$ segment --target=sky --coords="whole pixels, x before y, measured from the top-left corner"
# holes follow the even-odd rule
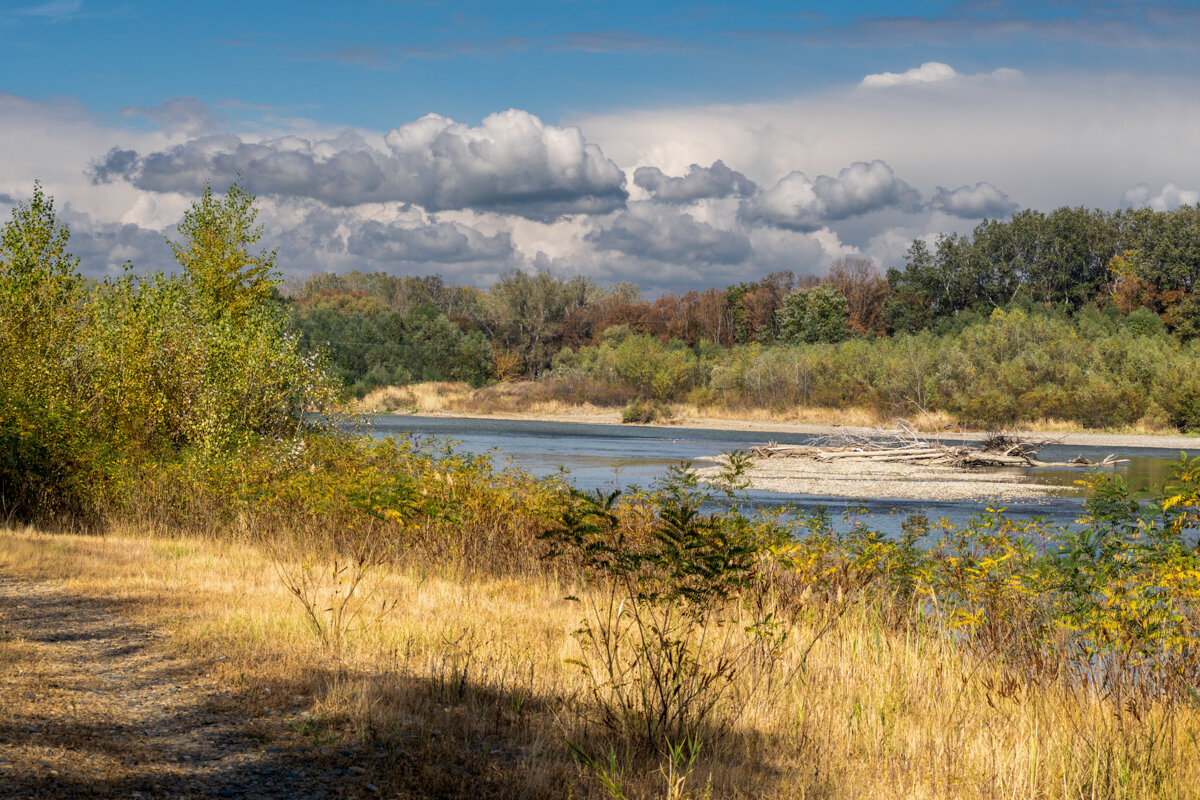
[[[128,0],[0,0],[0,216],[29,198],[36,180],[53,196],[85,275],[172,269],[166,240],[207,183],[220,193],[235,179],[258,196],[265,246],[276,248],[285,277],[354,270],[441,276],[451,282],[485,287],[511,268],[591,277],[603,285],[632,279],[650,293],[751,281],[777,269],[821,276],[838,258],[870,258],[879,268],[900,267],[913,240],[969,231],[984,219],[1062,206],[1174,208],[1200,199],[1200,3],[1067,0],[934,2],[756,3],[592,1],[422,2],[367,0],[181,4]]]

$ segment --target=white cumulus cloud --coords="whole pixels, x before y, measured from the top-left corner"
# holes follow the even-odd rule
[[[841,170],[835,178],[824,174],[811,181],[803,172],[793,172],[783,177],[772,187],[762,192],[743,204],[740,213],[744,220],[799,230],[815,230],[833,221],[845,219],[892,207],[904,210],[917,210],[920,205],[920,193],[896,176],[890,166],[880,160],[869,162],[857,162]]]
[[[1168,181],[1156,192],[1152,187],[1145,183],[1140,183],[1125,190],[1122,194],[1120,204],[1125,207],[1147,207],[1157,211],[1169,211],[1187,205],[1195,205],[1200,203],[1200,192],[1192,190],[1183,190],[1176,183]]]
[[[655,201],[676,204],[685,204],[704,199],[752,195],[756,189],[756,185],[742,174],[729,168],[718,159],[709,167],[702,167],[697,164],[690,165],[688,172],[682,177],[669,177],[659,167],[648,166],[638,168],[634,174],[634,183],[649,192]]]
[[[886,88],[894,86],[945,82],[957,78],[959,74],[952,66],[939,62],[927,62],[918,67],[912,68],[902,73],[888,72],[866,75],[859,84],[864,87],[875,88]]]
[[[477,129],[433,113],[388,133],[384,138],[396,158],[419,177],[422,204],[429,208],[508,208],[518,214],[527,209],[546,209],[545,216],[574,212],[605,212],[621,206],[626,198],[624,173],[615,163],[605,157],[598,146],[586,142],[579,128],[548,125],[526,111],[514,109],[487,116]]]
[[[898,86],[915,86],[947,83],[960,80],[980,81],[989,79],[998,81],[1011,80],[1023,77],[1023,72],[1009,68],[1000,68],[988,73],[973,75],[963,75],[947,64],[939,62],[926,62],[918,67],[912,68],[902,73],[887,72],[867,75],[859,82],[861,87],[869,89],[885,89]]]
[[[1019,205],[1012,201],[1006,194],[990,183],[980,182],[972,186],[961,186],[952,190],[940,186],[929,202],[930,208],[964,219],[981,219],[985,217],[1000,218],[1010,216],[1019,209]]]

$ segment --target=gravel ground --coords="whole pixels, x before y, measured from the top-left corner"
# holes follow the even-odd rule
[[[1007,500],[1042,497],[1062,493],[1064,488],[1038,484],[1011,473],[958,469],[953,467],[921,465],[901,462],[837,461],[827,463],[805,458],[776,457],[768,459],[754,459],[752,468],[746,475],[754,489],[792,494],[861,498],[865,497],[943,501],[966,500]],[[715,478],[720,468],[708,467],[695,470],[702,479]]]
[[[118,604],[70,594],[52,583],[38,583],[0,574],[0,798],[312,798],[379,797],[378,778],[372,755],[345,749],[303,746],[283,715],[266,712],[252,695],[262,687],[231,685],[214,677],[216,664],[173,654],[163,635],[122,618]]]

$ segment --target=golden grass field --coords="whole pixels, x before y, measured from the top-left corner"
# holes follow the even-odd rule
[[[382,796],[544,798],[1180,798],[1200,796],[1200,702],[1166,710],[1151,697],[1122,703],[1099,699],[1093,688],[1016,679],[998,665],[964,654],[942,631],[889,627],[873,607],[847,598],[837,617],[800,610],[787,618],[794,627],[780,659],[744,705],[726,710],[730,726],[706,745],[683,778],[664,755],[617,754],[620,789],[607,790],[598,776],[572,758],[569,742],[603,760],[612,740],[588,723],[586,683],[571,659],[581,657],[574,636],[584,609],[563,597],[586,592],[545,572],[523,577],[481,578],[465,567],[412,563],[383,566],[363,583],[359,617],[337,650],[321,644],[280,576],[306,569],[286,552],[266,552],[245,542],[178,536],[146,536],[125,528],[94,536],[0,529],[0,573],[89,600],[164,634],[163,652],[204,672],[206,679],[244,688],[240,702],[265,741],[335,748],[348,741],[378,741],[389,756],[375,781]],[[6,714],[27,718],[51,714],[57,676],[38,666],[43,645],[12,637],[0,638],[0,662],[5,674],[0,700]],[[93,769],[89,761],[61,757],[61,769]],[[308,575],[329,575],[323,565],[309,563]],[[829,631],[813,644],[815,626]]]

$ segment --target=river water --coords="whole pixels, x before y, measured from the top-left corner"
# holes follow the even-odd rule
[[[817,436],[806,434],[525,421],[389,415],[369,415],[362,418],[371,434],[380,437],[410,434],[420,437],[453,440],[457,450],[490,455],[497,465],[513,464],[539,476],[565,471],[580,490],[645,487],[662,477],[670,466],[693,461],[702,467],[703,459],[770,441],[789,444],[811,444]],[[846,524],[858,519],[884,532],[895,533],[904,517],[919,512],[959,524],[986,510],[987,503],[958,501],[940,502],[869,498],[852,499],[755,491],[748,493],[751,504],[765,508],[791,505],[807,511],[823,506]],[[1098,461],[1111,453],[1130,461],[1116,469],[1135,489],[1163,483],[1171,462],[1178,459],[1179,451],[1154,448],[1106,448],[1055,445],[1043,448],[1041,458],[1051,461],[1064,461],[1079,455]],[[1085,468],[1043,468],[1022,471],[1040,482],[1070,487],[1065,496],[1007,502],[1007,515],[1018,517],[1041,517],[1052,523],[1070,524],[1080,515],[1084,493],[1074,482],[1088,474]]]

